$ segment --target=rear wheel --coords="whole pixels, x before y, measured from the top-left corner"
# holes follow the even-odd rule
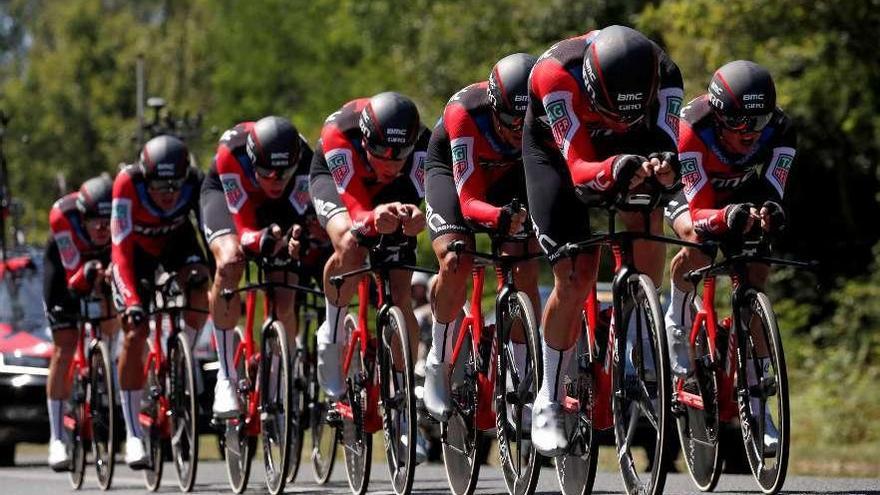
[[[650,278],[637,273],[621,284],[625,293],[614,297],[620,297],[620,312],[615,312],[616,332],[612,403],[615,438],[621,472],[627,492],[654,495],[661,494],[665,485],[667,445],[670,429],[670,376],[665,329],[656,290]],[[636,437],[646,438],[648,447],[653,449],[653,456],[649,454],[646,458],[654,460],[643,464],[632,454]]]
[[[498,349],[495,397],[496,425],[500,461],[508,491],[511,495],[534,494],[540,472],[540,460],[531,439],[530,425],[532,408],[541,380],[542,362],[537,322],[529,299],[522,291],[511,295],[500,309],[499,327],[495,339]],[[526,338],[523,370],[517,367],[511,351],[511,330],[517,327],[521,328]]]
[[[444,465],[451,492],[456,495],[471,495],[478,481],[484,445],[476,421],[479,392],[478,373],[476,362],[477,355],[472,336],[473,328],[472,320],[466,319],[461,328],[464,333],[463,342],[456,360],[452,363],[450,381],[452,413],[448,420],[440,424]]]
[[[720,422],[718,404],[718,363],[710,351],[705,322],[699,330],[693,349],[694,353],[693,374],[685,379],[683,391],[697,396],[702,400],[703,408],[695,408],[679,402],[675,406],[679,411],[676,422],[684,459],[693,482],[702,491],[712,491],[720,478],[722,459],[719,452],[720,436]]]
[[[367,371],[364,356],[357,348],[353,354],[346,379],[348,389],[347,396],[353,419],[343,418],[342,435],[343,452],[345,460],[346,472],[350,487],[354,495],[363,495],[367,490],[369,484],[372,456],[372,435],[365,431],[364,422],[368,401],[367,392]],[[361,342],[352,342],[351,336],[356,326],[354,318],[348,314],[345,320],[345,341],[352,345],[360,346]]]
[[[737,396],[741,427],[747,458],[754,475],[763,492],[768,494],[777,493],[782,487],[786,477],[789,452],[790,414],[786,365],[778,326],[769,300],[765,294],[750,289],[745,295],[744,305],[737,310],[738,352],[739,356],[737,384],[738,391]],[[768,426],[764,419],[768,414],[778,431],[777,447],[774,452],[765,446],[764,438]],[[762,366],[756,356],[767,356],[766,365]]]
[[[260,368],[260,408],[261,428],[267,488],[271,495],[276,495],[282,492],[285,485],[290,458],[290,451],[293,441],[294,432],[291,421],[292,407],[292,391],[289,350],[285,328],[278,320],[263,328],[262,337],[262,348]]]
[[[226,420],[224,439],[224,455],[227,473],[230,486],[234,493],[243,493],[248,483],[253,458],[256,451],[257,436],[249,436],[247,419],[251,401],[251,390],[256,382],[256,377],[253,369],[247,365],[248,356],[238,348],[243,340],[242,329],[236,328],[233,343],[234,348],[238,357],[237,372],[240,381],[237,385],[238,397],[241,413],[239,417]]]
[[[85,471],[86,459],[86,424],[88,420],[86,407],[87,391],[87,385],[79,368],[73,370],[74,376],[72,391],[72,399],[70,403],[70,410],[68,417],[72,427],[66,432],[71,436],[68,440],[68,448],[70,463],[69,480],[73,489],[80,489],[83,483]]]
[[[195,378],[195,365],[187,335],[181,331],[171,343],[168,354],[170,367],[169,377],[169,394],[171,410],[171,450],[180,489],[184,492],[192,491],[195,481],[198,463],[198,401]]]
[[[161,418],[160,405],[160,400],[164,393],[163,389],[164,379],[157,374],[155,367],[151,362],[145,383],[143,397],[150,402],[146,411],[141,411],[141,414],[147,414],[151,420],[148,428],[141,423],[144,434],[144,441],[149,460],[149,465],[144,471],[144,478],[147,489],[151,491],[157,491],[161,483],[164,461],[164,444],[160,422],[166,418]]]
[[[89,356],[90,364],[90,377],[87,396],[90,407],[92,431],[92,449],[98,483],[102,490],[107,490],[111,486],[115,463],[115,432],[116,388],[113,383],[112,360],[108,345],[101,340],[94,345]]]

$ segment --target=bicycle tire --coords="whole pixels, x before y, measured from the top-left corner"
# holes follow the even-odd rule
[[[712,491],[716,486],[721,474],[722,457],[720,453],[720,430],[721,426],[719,413],[718,378],[721,371],[717,356],[712,356],[709,349],[707,328],[704,322],[698,332],[694,348],[693,376],[687,377],[684,386],[685,390],[700,396],[703,404],[703,409],[693,408],[685,404],[679,403],[675,406],[678,410],[676,417],[676,423],[684,460],[693,483],[702,491]],[[727,345],[726,341],[715,344]]]
[[[342,440],[347,479],[353,495],[363,495],[367,490],[369,485],[372,459],[372,435],[365,432],[363,419],[368,402],[367,391],[367,377],[371,375],[366,368],[365,357],[359,346],[353,354],[347,376],[348,392],[348,400],[353,416],[352,420],[343,419],[342,428]],[[357,324],[351,315],[347,315],[344,324],[344,341],[352,345],[351,336]]]
[[[271,495],[276,495],[284,490],[290,458],[290,451],[294,432],[291,426],[292,403],[291,396],[292,391],[289,349],[286,330],[283,324],[277,320],[264,325],[261,341],[261,361],[259,366],[261,435],[267,489]]]
[[[494,340],[496,349],[505,351],[497,353],[495,392],[496,430],[501,466],[508,492],[512,495],[534,494],[540,472],[540,456],[531,441],[529,432],[524,431],[522,420],[523,414],[531,414],[531,408],[540,386],[543,367],[541,352],[540,336],[532,305],[527,295],[522,292],[514,292],[500,308],[500,316]],[[517,376],[516,390],[508,390],[508,348],[510,332],[515,320],[519,320],[523,326],[526,342],[526,367],[521,376]],[[511,425],[508,416],[508,407],[512,407],[516,415],[520,420]],[[516,459],[513,459],[513,450],[512,445],[516,445]],[[502,343],[500,335],[506,335],[508,339]]]
[[[627,492],[651,495],[661,495],[665,485],[669,434],[671,426],[670,413],[671,390],[665,326],[656,290],[650,278],[643,274],[632,274],[625,282],[625,294],[619,296],[621,312],[620,319],[615,312],[616,332],[612,380],[613,384],[612,405],[615,439],[620,470]],[[650,380],[646,374],[647,367],[640,352],[632,352],[639,359],[632,359],[635,373],[628,376],[626,368],[629,320],[637,310],[645,316],[646,329],[650,334],[651,353],[654,365],[654,379]],[[638,409],[642,412],[653,430],[654,454],[649,466],[639,466],[632,454],[633,441],[643,414],[634,414]],[[632,344],[636,350],[642,348],[641,325],[639,321],[636,327],[638,332]],[[645,471],[651,473],[646,481],[640,473]]]
[[[143,470],[144,481],[148,491],[156,492],[161,484],[163,474],[165,451],[165,443],[160,429],[159,400],[158,393],[154,396],[153,390],[161,391],[164,380],[156,371],[154,366],[150,365],[144,385],[143,397],[150,401],[147,413],[151,419],[151,424],[144,433],[145,446],[149,457],[149,466]],[[139,420],[140,414],[134,419]],[[158,325],[155,331],[159,331]]]
[[[198,422],[198,400],[195,379],[195,364],[191,351],[191,345],[185,332],[177,332],[176,339],[169,342],[168,357],[169,364],[168,383],[168,392],[171,409],[171,450],[180,489],[184,492],[190,492],[193,488],[197,474],[199,449]]]
[[[480,388],[476,361],[477,351],[474,347],[472,335],[473,329],[473,320],[468,320],[467,326],[463,324],[460,331],[464,333],[463,342],[456,360],[451,364],[450,377],[450,393],[452,404],[452,413],[448,420],[440,423],[444,466],[450,490],[454,495],[470,495],[474,492],[479,476],[484,445],[476,421]]]
[[[572,425],[569,435],[569,452],[555,458],[553,462],[562,495],[588,495],[592,492],[595,480],[599,450],[598,440],[594,432],[592,412],[596,401],[592,367],[593,363],[587,339],[587,325],[585,317],[582,323],[580,337],[577,343],[575,365],[577,369],[574,380],[566,387],[568,396],[576,398],[579,406]]]
[[[102,490],[107,490],[111,487],[115,464],[116,441],[115,436],[116,388],[113,382],[112,358],[107,343],[99,340],[91,348],[89,356],[90,367],[90,375],[87,394],[90,406],[92,429],[92,450],[98,484]]]
[[[250,389],[256,382],[254,371],[248,364],[246,355],[242,352],[237,367],[237,371],[240,381],[249,384],[245,387],[237,387],[238,398],[241,414],[236,418],[229,419],[225,422],[224,443],[224,457],[228,480],[233,493],[240,494],[246,489],[251,471],[252,461],[256,453],[257,437],[249,435],[246,418],[250,407]],[[236,326],[233,342],[233,348],[237,350],[244,339],[242,330]]]
[[[789,456],[790,430],[790,417],[787,372],[783,348],[777,322],[769,299],[764,293],[750,289],[746,292],[744,303],[735,313],[740,321],[736,323],[739,344],[738,357],[737,399],[742,433],[747,458],[753,474],[764,494],[775,494],[781,490],[785,480]],[[742,324],[751,320],[745,317],[750,313],[758,317],[762,325],[773,374],[771,377],[762,377],[760,385],[763,394],[775,397],[774,417],[779,434],[778,446],[774,457],[764,456],[763,436],[764,428],[761,421],[753,421],[756,415],[752,414],[750,400],[753,387],[749,387],[746,380],[746,366],[750,364],[741,358],[753,353],[754,346],[753,338],[741,329],[750,328]],[[757,428],[750,427],[755,423],[762,425]],[[775,459],[771,466],[767,461],[772,458]],[[761,409],[768,407],[765,402]]]
[[[309,428],[312,446],[311,461],[313,476],[316,483],[320,485],[326,484],[332,474],[334,466],[338,444],[338,429],[327,423],[327,417],[331,404],[321,388],[317,378],[317,336],[315,332],[310,338],[312,353],[311,366],[309,366],[309,374],[308,381],[310,389],[309,418],[310,423]]]
[[[83,380],[80,369],[76,368],[73,372],[73,383],[69,416],[73,421],[73,428],[67,432],[71,437],[68,441],[67,447],[70,460],[69,480],[72,488],[77,490],[81,488],[84,480],[87,448],[85,444],[88,440],[85,436],[86,409],[85,405],[87,396],[85,391],[87,384]]]

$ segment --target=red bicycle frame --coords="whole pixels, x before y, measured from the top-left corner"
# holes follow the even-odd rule
[[[167,364],[166,357],[162,349],[163,323],[168,315],[160,313],[159,317],[154,319],[153,337],[144,367],[143,376],[147,377],[152,367],[157,377],[162,377],[167,370]],[[157,404],[158,409],[157,414],[159,430],[163,439],[171,438],[171,425],[168,412],[170,408],[169,400],[166,391],[158,397]],[[139,421],[143,429],[148,429],[152,427],[153,423],[152,417],[148,414],[143,412],[139,412]]]
[[[73,382],[74,375],[77,374],[84,381],[89,379],[90,373],[90,369],[88,361],[85,354],[85,342],[86,324],[81,322],[78,326],[78,334],[76,350],[69,370],[65,379],[68,384]],[[91,410],[89,401],[83,401],[84,411],[81,435],[84,440],[91,440],[92,434]],[[65,414],[63,418],[63,422],[64,428],[71,433],[76,427],[75,419]]]

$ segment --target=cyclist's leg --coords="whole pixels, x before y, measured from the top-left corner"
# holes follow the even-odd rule
[[[639,271],[649,276],[657,288],[662,285],[665,260],[666,245],[662,243],[643,240],[636,240],[633,247],[635,264]],[[644,218],[642,212],[617,212],[628,231],[645,232]],[[663,235],[663,211],[659,208],[652,211],[649,215],[649,232],[654,235]]]
[[[296,310],[297,292],[293,290],[280,288],[274,289],[275,306],[278,319],[284,324],[288,337],[288,341],[291,346],[295,345],[298,332],[298,314]],[[293,273],[286,273],[278,271],[269,274],[269,280],[275,282],[291,284],[299,284],[299,277]]]

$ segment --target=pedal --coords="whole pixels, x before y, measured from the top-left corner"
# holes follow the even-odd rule
[[[328,426],[335,428],[340,428],[343,426],[343,422],[341,414],[334,408],[330,408],[327,412],[325,420]]]

